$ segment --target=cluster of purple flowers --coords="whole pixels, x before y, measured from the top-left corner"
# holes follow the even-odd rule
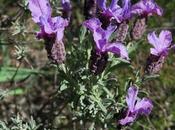
[[[92,52],[90,66],[90,68],[94,74],[100,74],[104,69],[107,63],[107,52],[111,52],[129,60],[126,48],[123,44],[125,40],[128,33],[129,26],[128,24],[134,16],[136,17],[134,24],[131,29],[131,36],[133,40],[137,40],[142,37],[146,29],[146,23],[149,16],[155,15],[162,16],[163,10],[158,6],[154,0],[142,0],[132,5],[130,0],[123,0],[121,6],[118,4],[120,0],[112,0],[110,4],[107,7],[107,0],[89,0],[93,8],[87,8],[90,10],[86,11],[91,13],[91,18],[85,21],[83,25],[92,31],[95,43],[95,46]],[[171,43],[172,41],[171,34],[168,30],[164,30],[160,33],[160,37],[156,39],[155,32],[148,35],[148,39],[150,43],[155,47],[151,49],[151,55],[148,57],[145,72],[149,74],[154,74],[159,72],[164,62],[168,52]],[[104,51],[105,50],[99,47],[105,45],[103,41],[113,33],[117,34],[113,41],[117,41],[111,44],[109,40],[106,39],[107,45],[114,46],[115,44],[115,51],[108,50]],[[121,48],[117,48],[115,43],[119,44]],[[101,29],[104,32],[102,36]],[[154,52],[157,50],[159,53]],[[95,5],[97,9],[94,9]],[[121,56],[125,54],[125,57]]]
[[[124,59],[129,60],[128,52],[124,44],[125,39],[128,32],[129,25],[128,24],[133,17],[136,16],[136,20],[134,25],[132,29],[131,36],[134,40],[139,40],[145,31],[147,18],[155,14],[161,16],[163,12],[161,8],[152,0],[141,0],[137,3],[133,5],[131,4],[130,0],[123,0],[121,6],[118,4],[119,0],[112,0],[109,6],[107,6],[107,0],[85,0],[85,15],[87,20],[83,22],[83,26],[87,28],[92,32],[95,45],[92,50],[89,67],[92,73],[96,75],[102,73],[106,66],[109,52]],[[29,8],[32,14],[33,21],[38,24],[40,28],[40,32],[37,33],[37,39],[44,39],[49,58],[56,63],[63,63],[65,59],[65,50],[63,42],[64,30],[68,26],[70,19],[71,11],[72,7],[69,0],[63,0],[61,1],[63,9],[63,16],[51,17],[52,10],[50,4],[48,0],[29,0]],[[158,38],[155,32],[150,33],[147,38],[148,38],[149,43],[154,47],[150,49],[151,53],[147,60],[147,64],[145,70],[146,73],[150,74],[154,74],[159,72],[167,55],[172,42],[172,36],[170,31],[162,30]],[[137,87],[133,86],[128,89],[128,93],[126,97],[126,102],[128,106],[126,113],[126,117],[120,120],[119,123],[122,125],[126,125],[131,123],[140,115],[148,115],[151,111],[153,107],[152,103],[149,99],[145,98],[141,99],[137,98],[138,91]],[[111,35],[115,32],[117,32],[116,39],[110,40]]]
[[[107,4],[107,0],[86,0],[86,4],[87,3],[89,2],[89,6],[85,6],[85,11],[88,16],[87,17],[85,16],[87,20],[83,23],[83,25],[92,31],[95,43],[95,46],[92,51],[90,61],[90,70],[95,74],[99,74],[103,72],[107,63],[108,56],[107,52],[111,52],[119,56],[121,56],[121,58],[129,59],[128,56],[126,47],[123,44],[125,40],[128,33],[129,26],[128,24],[133,17],[136,16],[135,24],[134,25],[131,32],[131,36],[133,40],[137,40],[141,38],[144,33],[146,29],[146,23],[148,16],[152,16],[154,14],[160,15],[160,17],[163,13],[162,9],[153,1],[155,0],[141,0],[137,3],[133,5],[132,5],[130,0],[123,0],[121,6],[118,4],[120,0],[112,0],[108,7]],[[110,36],[110,35],[115,32],[116,34],[116,38],[112,41],[117,41],[112,43],[108,40]],[[104,49],[109,45],[113,47],[109,50],[110,49]],[[120,45],[119,47],[116,45]]]
[[[146,23],[149,16],[156,15],[162,16],[163,12],[161,8],[152,0],[141,0],[137,3],[133,5],[131,4],[130,0],[122,0],[122,6],[118,5],[119,0],[112,0],[108,7],[107,4],[107,0],[90,0],[93,8],[89,8],[88,10],[91,14],[91,18],[86,20],[83,24],[86,27],[93,33],[94,43],[95,41],[95,46],[92,51],[91,55],[90,70],[95,74],[100,74],[104,69],[106,65],[107,59],[108,57],[107,52],[111,52],[120,57],[129,60],[127,50],[123,43],[125,40],[128,33],[130,20],[135,16],[136,18],[133,26],[131,30],[131,36],[133,40],[137,40],[142,37],[146,29]],[[158,38],[155,33],[155,32],[148,34],[148,39],[149,43],[154,47],[150,49],[151,54],[148,58],[147,63],[145,70],[146,74],[154,74],[159,72],[167,55],[172,42],[172,37],[171,32],[166,30],[162,30]],[[128,89],[128,93],[126,97],[126,102],[128,107],[126,112],[126,116],[123,119],[119,120],[119,124],[123,125],[127,125],[131,123],[140,115],[149,115],[153,107],[152,103],[149,99],[145,98],[141,99],[137,98],[138,91],[137,87],[133,86]],[[109,38],[114,31],[116,34],[116,38],[115,36],[114,42],[109,41]],[[94,9],[95,5],[97,9]]]

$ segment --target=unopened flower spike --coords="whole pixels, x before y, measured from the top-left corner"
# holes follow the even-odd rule
[[[131,86],[128,90],[126,98],[127,108],[126,114],[124,118],[120,120],[119,119],[119,124],[124,125],[128,125],[134,122],[139,115],[146,115],[146,116],[150,114],[153,107],[152,102],[150,99],[146,98],[145,97],[141,99],[137,97],[138,93],[138,88],[134,86]]]
[[[157,15],[162,16],[163,12],[163,10],[158,6],[154,0],[140,0],[139,2],[132,6],[131,11],[132,15],[138,15],[138,17],[135,22],[134,25],[134,26],[131,33],[132,37],[132,38],[136,40],[141,39],[141,38],[143,35],[146,29],[146,25],[148,16]]]
[[[172,43],[172,35],[170,31],[166,30],[162,30],[159,35],[158,37],[155,32],[149,33],[147,37],[149,42],[149,43],[154,47],[150,49],[150,53],[151,53],[147,60],[146,71],[145,69],[146,73],[151,74],[155,74],[159,72],[163,65],[163,63],[164,63],[169,51],[169,49]]]
[[[118,42],[112,43],[109,41],[109,38],[116,28],[116,26],[109,26],[105,31],[102,27],[101,28],[102,24],[99,19],[95,18],[91,18],[93,19],[87,20],[82,24],[86,27],[93,33],[93,37],[95,42],[95,46],[93,51],[92,51],[90,63],[90,70],[95,74],[99,74],[104,70],[107,63],[108,55],[108,54],[106,53],[111,52],[119,56],[128,60],[129,59],[126,47],[121,43]]]
[[[129,20],[132,18],[131,11],[131,4],[130,0],[123,0],[123,9],[121,13],[122,18],[121,19],[121,23],[118,24],[118,29],[116,31],[116,41],[124,42],[124,41],[126,38],[128,33],[129,27],[128,22],[129,24]]]
[[[32,17],[35,23],[37,23],[40,27],[40,32],[38,32],[37,37],[37,38],[41,39],[41,38],[45,40],[46,44],[46,49],[48,53],[48,56],[53,62],[58,63],[62,63],[65,59],[65,52],[64,45],[62,40],[64,35],[64,30],[67,25],[68,27],[68,21],[59,16],[55,17],[51,17],[51,14],[52,10],[50,6],[50,4],[48,0],[29,0],[29,10],[31,11]]]

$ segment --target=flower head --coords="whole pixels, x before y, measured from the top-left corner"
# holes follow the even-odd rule
[[[138,89],[134,86],[132,86],[128,89],[128,93],[126,97],[126,101],[128,108],[126,115],[126,117],[125,118],[120,120],[119,123],[122,125],[126,125],[131,123],[135,121],[135,120],[138,116],[139,115],[146,115],[150,114],[151,111],[153,107],[152,102],[148,99],[146,98],[140,99],[137,97],[138,93]]]
[[[37,23],[40,27],[40,31],[37,36],[39,38],[46,38],[55,35],[57,40],[62,40],[64,33],[64,29],[67,25],[68,27],[68,21],[59,16],[57,17],[51,17],[51,11],[50,2],[49,4],[48,0],[29,0],[29,8],[32,14],[33,19],[35,23]]]
[[[118,0],[112,0],[112,1],[109,7],[106,6],[106,0],[97,0],[98,7],[102,10],[102,14],[103,16],[108,18],[110,19],[114,19],[119,23],[120,23],[125,20],[127,20],[131,18],[131,14],[130,10],[131,6],[130,0],[123,0],[123,7],[120,7],[118,4]]]
[[[118,42],[112,43],[109,42],[109,39],[111,35],[114,31],[117,28],[113,26],[109,26],[105,31],[101,26],[102,24],[99,19],[95,18],[91,18],[93,19],[87,20],[82,24],[86,27],[91,31],[92,31],[94,40],[96,45],[96,49],[101,52],[111,52],[118,55],[119,56],[123,58],[129,59],[128,56],[127,50],[125,46],[121,43]]]
[[[167,55],[168,53],[169,48],[172,42],[172,35],[170,31],[164,30],[159,34],[159,36],[158,38],[155,32],[153,32],[147,35],[149,36],[147,36],[149,43],[154,47],[150,49],[152,55],[158,56],[163,55]]]
[[[159,36],[158,38],[154,31],[147,36],[149,43],[154,47],[150,49],[151,53],[151,54],[147,59],[146,67],[145,68],[145,72],[148,74],[155,74],[159,72],[163,66],[164,63],[168,54],[172,41],[172,35],[170,31],[164,30],[159,34]]]
[[[59,16],[55,17],[51,17],[51,11],[50,2],[49,4],[48,0],[29,0],[29,10],[31,11],[34,22],[38,24],[40,27],[40,32],[37,33],[37,38],[43,38],[46,44],[46,49],[48,54],[48,58],[52,60],[53,63],[63,63],[63,62],[65,59],[66,53],[65,55],[65,50],[64,45],[62,41],[64,34],[64,30],[67,25],[68,27],[68,21]]]
[[[132,14],[137,14],[143,16],[150,16],[154,14],[156,14],[160,16],[162,16],[163,12],[163,10],[153,1],[155,0],[140,0],[139,2],[132,6]]]

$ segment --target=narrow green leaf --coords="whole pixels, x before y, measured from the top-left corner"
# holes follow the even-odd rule
[[[0,82],[7,82],[12,81],[10,80],[17,81],[22,80],[26,78],[32,74],[35,74],[40,73],[36,70],[33,70],[25,68],[20,68],[18,69],[14,67],[1,67],[0,70]]]
[[[79,34],[80,43],[82,43],[84,41],[86,32],[87,32],[87,29],[84,27],[83,26],[80,30],[80,36]]]

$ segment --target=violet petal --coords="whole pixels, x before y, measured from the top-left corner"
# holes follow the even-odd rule
[[[103,50],[111,52],[115,54],[116,54],[122,58],[126,58],[128,60],[129,59],[127,50],[125,46],[121,43],[119,43],[115,42],[117,43],[112,43],[106,44],[106,45],[103,49]]]
[[[32,13],[33,20],[37,23],[40,23],[40,18],[41,16],[46,18],[50,18],[51,16],[51,8],[49,3],[48,0],[29,0],[29,8]]]
[[[152,102],[152,101],[146,98],[141,99],[143,100],[137,101],[137,103],[135,105],[135,111],[138,111],[139,114],[143,114],[146,115],[150,114],[151,111],[153,107]]]

